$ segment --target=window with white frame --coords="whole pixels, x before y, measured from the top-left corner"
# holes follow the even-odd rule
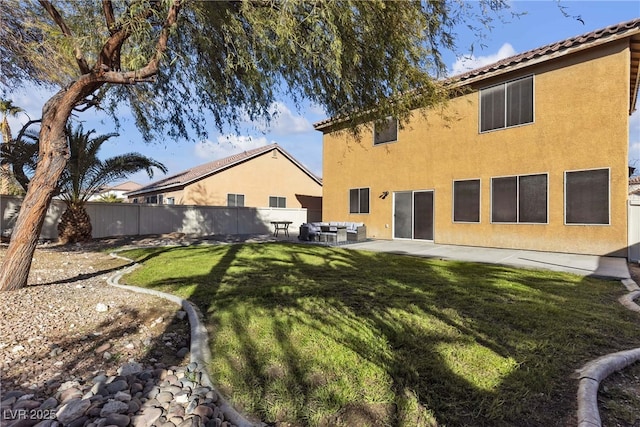
[[[374,123],[374,145],[397,141],[398,133],[398,120],[392,117],[387,117],[383,123]]]
[[[480,223],[480,179],[474,179],[472,180],[459,180],[453,182],[453,218],[454,222],[463,222]]]
[[[608,168],[590,170],[570,171],[565,172],[565,224],[593,224],[606,225],[610,224],[610,172]]]
[[[273,196],[269,196],[269,207],[274,208],[286,208],[286,197]]]
[[[349,212],[358,214],[369,213],[370,209],[369,205],[370,201],[370,188],[355,188],[349,190],[349,197],[350,205]]]
[[[227,196],[227,206],[230,207],[244,207],[244,195],[242,194],[236,194],[228,193]]]
[[[534,110],[533,75],[480,90],[480,131],[483,132],[517,126],[533,122],[534,118]]]
[[[548,174],[536,174],[534,175],[527,175],[492,178],[492,223],[548,223]]]

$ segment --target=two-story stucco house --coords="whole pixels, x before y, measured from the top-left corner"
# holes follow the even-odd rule
[[[339,119],[329,119],[314,125],[323,134],[323,220],[365,222],[369,237],[384,239],[421,239],[443,244],[513,248],[574,253],[627,256],[628,143],[629,115],[635,110],[640,74],[640,18],[526,52],[452,78],[447,85],[470,89],[451,98],[444,109],[419,110],[401,129],[394,118],[388,118],[386,126],[364,129],[360,143],[355,143],[350,133],[337,132],[346,125]]]
[[[136,203],[145,203],[245,207],[300,208],[307,208],[310,220],[319,219],[322,200],[322,181],[302,164],[276,143],[240,153],[191,168],[166,178],[154,182],[127,194],[128,201]]]

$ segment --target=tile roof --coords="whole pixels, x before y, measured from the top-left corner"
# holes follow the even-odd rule
[[[142,185],[138,183],[131,181],[127,181],[113,186],[107,187],[104,188],[103,191],[131,191],[136,190],[142,187]]]
[[[640,176],[633,176],[629,178],[629,185],[635,185],[640,184]]]
[[[492,64],[460,74],[451,78],[452,81],[459,81],[464,82],[478,76],[483,76],[489,73],[511,67],[517,64],[530,62],[539,58],[550,59],[565,53],[577,47],[590,47],[595,43],[602,44],[640,31],[640,17],[636,19],[610,26],[581,35],[573,37],[506,58]]]
[[[640,17],[630,21],[624,22],[567,39],[512,56],[486,66],[451,77],[446,82],[454,87],[468,84],[510,71],[543,62],[567,54],[627,37],[631,37],[631,53],[630,114],[635,110],[635,105],[638,93],[640,70]],[[331,125],[340,123],[348,117],[333,117],[314,123],[315,130],[321,130]]]
[[[217,160],[193,167],[166,178],[154,182],[136,190],[127,193],[128,196],[136,195],[170,189],[184,186],[198,180],[214,174],[275,149],[280,152],[313,179],[322,184],[321,180],[276,143],[239,153]]]

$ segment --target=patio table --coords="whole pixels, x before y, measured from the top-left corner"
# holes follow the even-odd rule
[[[288,229],[290,224],[292,224],[292,221],[270,221],[272,222],[270,223],[274,225],[274,236],[277,237],[279,232],[280,231],[284,231],[285,236],[289,237]]]

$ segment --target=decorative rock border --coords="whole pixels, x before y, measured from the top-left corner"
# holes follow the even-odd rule
[[[111,252],[110,256],[133,263],[133,264],[120,270],[107,279],[107,283],[111,286],[136,292],[153,295],[162,298],[180,305],[187,314],[190,327],[191,340],[190,341],[190,362],[205,367],[211,363],[211,355],[208,343],[208,334],[203,322],[203,317],[201,312],[195,305],[180,297],[155,290],[120,284],[119,281],[123,275],[128,274],[141,265],[132,260],[118,255],[117,252]],[[200,383],[209,388],[216,394],[216,405],[224,415],[225,419],[238,427],[263,427],[267,424],[261,423],[256,424],[249,421],[231,406],[216,389],[207,372],[206,369],[202,369]],[[133,249],[128,247],[126,250]]]
[[[611,374],[617,371],[621,370],[635,362],[640,360],[640,348],[618,352],[603,356],[588,363],[577,371],[579,375],[578,400],[578,427],[601,427],[602,425],[598,407],[597,395],[600,383]],[[640,287],[631,279],[623,279],[622,283],[628,290],[627,294],[619,298],[619,302],[628,309],[640,313],[640,307],[634,300],[640,297]]]

